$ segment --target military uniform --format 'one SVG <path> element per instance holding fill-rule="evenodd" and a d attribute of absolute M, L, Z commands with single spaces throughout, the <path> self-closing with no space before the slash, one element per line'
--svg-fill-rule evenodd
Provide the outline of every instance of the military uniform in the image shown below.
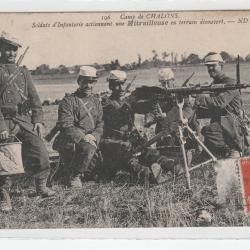
<path fill-rule="evenodd" d="M 125 71 L 115 70 L 111 70 L 108 80 L 109 82 L 109 87 L 112 93 L 109 97 L 107 96 L 103 97 L 102 101 L 104 116 L 103 115 L 104 125 L 104 134 L 101 145 L 101 150 L 104 161 L 104 166 L 103 168 L 105 177 L 112 179 L 118 175 L 120 171 L 125 174 L 130 173 L 131 167 L 129 163 L 131 159 L 133 150 L 139 145 L 143 143 L 143 139 L 137 130 L 134 125 L 135 117 L 136 97 L 133 92 L 129 96 L 125 97 L 124 96 L 123 88 L 127 77 Z"/>
<path fill-rule="evenodd" d="M 154 167 L 154 173 L 151 167 L 152 163 L 149 158 L 146 164 L 142 163 L 142 157 L 138 157 L 132 156 L 133 150 L 144 143 L 146 141 L 144 137 L 140 135 L 134 124 L 135 118 L 135 114 L 137 111 L 137 103 L 136 92 L 132 92 L 129 96 L 122 98 L 120 95 L 121 87 L 124 83 L 127 75 L 122 71 L 115 70 L 110 72 L 110 77 L 111 81 L 109 82 L 112 93 L 110 97 L 103 98 L 102 102 L 103 106 L 104 134 L 101 145 L 101 151 L 103 156 L 104 162 L 103 170 L 106 178 L 115 179 L 118 181 L 130 181 L 147 185 L 149 181 L 155 183 L 160 182 L 159 174 L 161 169 L 162 168 L 158 165 Z M 144 150 L 144 156 L 147 150 Z"/>
<path fill-rule="evenodd" d="M 169 96 L 168 100 L 164 102 L 160 102 L 159 104 L 162 110 L 166 115 L 165 117 L 161 117 L 156 109 L 153 112 L 156 122 L 156 126 L 155 130 L 156 134 L 157 134 L 165 129 L 170 129 L 170 131 L 172 131 L 170 128 L 172 123 L 177 122 L 179 119 L 179 113 L 177 105 L 175 101 L 172 96 Z M 193 114 L 194 114 L 191 103 L 189 101 L 187 97 L 184 102 L 183 111 L 184 118 L 191 120 L 192 117 L 193 119 Z"/>
<path fill-rule="evenodd" d="M 209 96 L 198 96 L 196 99 L 195 104 L 197 107 L 197 113 L 209 115 L 211 119 L 210 124 L 206 126 L 202 129 L 202 133 L 204 137 L 204 141 L 206 146 L 215 154 L 224 156 L 232 149 L 241 152 L 243 146 L 242 141 L 243 143 L 244 138 L 239 120 L 242 107 L 242 101 L 239 90 L 229 90 L 225 91 L 219 91 L 214 93 Z M 234 79 L 230 78 L 223 74 L 213 80 L 213 84 L 236 84 Z"/>
<path fill-rule="evenodd" d="M 13 38 L 9 38 L 8 34 L 4 32 L 0 38 L 1 61 L 0 68 L 0 136 L 3 141 L 7 139 L 10 140 L 9 135 L 12 135 L 12 139 L 15 137 L 19 139 L 22 143 L 22 156 L 25 168 L 35 175 L 36 190 L 39 195 L 46 197 L 52 196 L 56 193 L 46 186 L 48 177 L 50 170 L 49 156 L 45 146 L 41 138 L 40 139 L 43 119 L 43 113 L 41 103 L 27 68 L 18 66 L 15 62 L 18 48 L 22 46 L 15 42 Z M 0 181 L 1 210 L 6 212 L 12 210 L 8 189 L 10 185 L 8 177 L 2 177 Z M 22 59 L 24 55 L 20 58 Z"/>
<path fill-rule="evenodd" d="M 99 98 L 93 95 L 88 96 L 84 96 L 78 89 L 75 93 L 71 94 L 67 94 L 59 104 L 58 113 L 58 125 L 60 129 L 60 133 L 55 140 L 53 148 L 57 150 L 65 155 L 68 155 L 72 160 L 71 165 L 72 171 L 76 171 L 80 173 L 87 173 L 87 171 L 90 175 L 94 167 L 90 165 L 94 157 L 96 157 L 96 146 L 89 143 L 84 140 L 86 135 L 90 134 L 93 135 L 96 140 L 97 147 L 103 132 L 103 122 L 102 117 L 103 115 L 102 106 L 99 100 Z M 73 160 L 72 157 L 72 151 L 74 151 Z"/>
<path fill-rule="evenodd" d="M 18 75 L 15 80 L 18 89 L 12 84 L 6 86 L 6 82 L 10 74 L 12 74 L 18 67 L 17 65 L 13 64 L 0 65 L 0 87 L 1 85 L 0 105 L 1 109 L 0 114 L 0 132 L 8 130 L 10 134 L 15 135 L 22 143 L 22 155 L 26 168 L 35 173 L 43 171 L 48 171 L 50 167 L 48 153 L 42 140 L 36 133 L 33 129 L 35 123 L 43 123 L 43 113 L 41 103 L 35 88 L 33 84 L 29 73 L 27 69 L 23 67 L 19 67 L 20 73 Z M 20 93 L 27 98 L 27 100 L 24 100 Z"/>
<path fill-rule="evenodd" d="M 115 173 L 120 170 L 127 171 L 128 169 L 128 162 L 131 156 L 131 152 L 134 147 L 136 142 L 132 143 L 130 136 L 134 128 L 134 118 L 133 103 L 129 103 L 129 98 L 123 100 L 115 98 L 111 95 L 110 97 L 103 98 L 102 103 L 103 107 L 104 133 L 101 148 L 104 160 L 105 175 L 110 177 L 114 177 Z"/>
<path fill-rule="evenodd" d="M 151 125 L 152 123 L 156 123 L 155 134 L 157 134 L 162 131 L 166 131 L 166 135 L 169 136 L 165 138 L 162 141 L 158 142 L 158 146 L 178 146 L 179 142 L 176 137 L 177 126 L 179 125 L 179 109 L 176 102 L 175 98 L 171 94 L 167 94 L 166 98 L 164 100 L 157 103 L 153 103 L 153 108 L 151 113 L 147 114 L 146 120 L 148 116 L 150 120 L 148 124 L 144 124 L 147 126 Z M 174 75 L 173 71 L 169 68 L 163 68 L 159 70 L 158 75 L 159 79 L 158 79 L 161 84 L 163 89 L 174 87 Z M 188 97 L 184 98 L 183 113 L 184 118 L 188 120 L 191 128 L 197 131 L 199 126 L 197 121 L 194 115 L 193 109 Z M 161 109 L 162 114 L 160 113 L 159 108 Z M 168 138 L 167 142 L 166 138 Z"/>

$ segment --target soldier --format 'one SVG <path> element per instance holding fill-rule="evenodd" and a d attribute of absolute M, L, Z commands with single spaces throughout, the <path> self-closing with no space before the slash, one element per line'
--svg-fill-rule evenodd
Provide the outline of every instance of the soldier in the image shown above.
<path fill-rule="evenodd" d="M 41 103 L 29 73 L 26 67 L 20 67 L 15 64 L 18 48 L 22 46 L 13 39 L 6 35 L 0 37 L 1 62 L 0 67 L 0 139 L 3 141 L 9 138 L 9 136 L 16 136 L 22 143 L 22 155 L 24 164 L 27 170 L 28 170 L 35 174 L 35 181 L 37 194 L 46 197 L 54 195 L 56 193 L 46 186 L 47 180 L 50 170 L 49 156 L 46 148 L 41 138 L 42 137 L 43 121 L 43 112 Z M 10 211 L 12 208 L 8 191 L 10 184 L 10 177 L 1 177 L 0 182 L 0 190 L 1 200 L 0 205 L 2 211 Z M 8 84 L 8 78 L 14 73 L 18 73 L 14 81 Z"/>
<path fill-rule="evenodd" d="M 156 133 L 160 132 L 161 128 L 160 122 L 173 107 L 174 105 L 174 101 L 171 95 L 168 96 L 170 97 L 166 99 L 164 103 L 162 101 L 159 105 L 161 106 L 158 106 L 154 103 L 152 112 L 146 114 L 145 117 L 145 127 L 149 127 L 153 124 L 156 123 Z M 166 88 L 173 87 L 174 85 L 174 74 L 171 68 L 163 68 L 159 70 L 158 75 L 158 79 L 161 85 L 161 87 Z"/>
<path fill-rule="evenodd" d="M 159 70 L 158 75 L 158 79 L 161 84 L 162 87 L 167 88 L 174 87 L 174 83 L 175 77 L 174 79 L 174 74 L 171 68 L 163 68 Z"/>
<path fill-rule="evenodd" d="M 219 91 L 212 94 L 210 96 L 200 95 L 196 97 L 195 104 L 197 110 L 197 114 L 208 115 L 211 119 L 210 124 L 202 128 L 202 133 L 204 137 L 204 143 L 216 157 L 239 157 L 243 147 L 242 142 L 244 139 L 239 121 L 242 108 L 242 102 L 239 90 L 228 90 L 226 91 Z M 205 64 L 208 70 L 208 73 L 213 80 L 212 84 L 236 84 L 234 80 L 223 73 L 224 62 L 220 54 L 211 52 L 205 56 Z"/>
<path fill-rule="evenodd" d="M 113 178 L 117 172 L 117 171 L 122 170 L 127 171 L 127 163 L 129 159 L 132 146 L 127 137 L 134 127 L 134 115 L 133 106 L 125 102 L 125 98 L 122 98 L 124 94 L 125 83 L 127 79 L 126 73 L 124 71 L 116 70 L 112 70 L 108 78 L 109 86 L 110 91 L 111 89 L 111 95 L 106 97 L 102 98 L 103 112 L 104 128 L 103 141 L 101 145 L 101 149 L 104 159 L 104 171 L 105 177 Z"/>
<path fill-rule="evenodd" d="M 176 128 L 178 124 L 179 114 L 177 104 L 175 99 L 170 95 L 163 101 L 165 102 L 161 102 L 153 104 L 153 109 L 152 113 L 147 114 L 146 120 L 150 117 L 148 122 L 147 120 L 144 127 L 148 127 L 154 123 L 156 123 L 155 132 L 157 134 L 165 129 L 169 134 L 169 136 L 165 137 L 162 141 L 158 142 L 158 146 L 164 146 L 166 145 L 171 146 L 176 146 L 176 142 L 178 144 L 174 135 L 176 135 Z M 160 83 L 163 88 L 169 88 L 174 87 L 174 74 L 171 68 L 161 68 L 158 73 L 158 78 Z M 184 119 L 188 119 L 190 124 L 193 129 L 197 130 L 198 124 L 195 123 L 196 119 L 195 119 L 191 104 L 188 98 L 185 98 L 184 101 L 183 111 Z"/>
<path fill-rule="evenodd" d="M 103 123 L 102 119 L 103 113 L 101 104 L 98 97 L 94 96 L 92 92 L 94 83 L 97 81 L 96 69 L 94 67 L 86 66 L 82 66 L 79 72 L 77 81 L 79 88 L 73 94 L 67 94 L 59 104 L 58 113 L 58 120 L 57 125 L 60 129 L 60 133 L 56 138 L 53 147 L 55 149 L 65 158 L 71 158 L 66 162 L 70 165 L 71 171 L 70 186 L 73 188 L 82 188 L 82 178 L 88 179 L 93 177 L 95 165 L 93 165 L 97 157 L 97 150 L 103 131 Z"/>
<path fill-rule="evenodd" d="M 109 86 L 111 93 L 110 97 L 106 97 L 102 100 L 104 116 L 103 115 L 104 125 L 104 137 L 101 146 L 101 150 L 104 161 L 104 165 L 105 177 L 110 178 L 115 178 L 119 176 L 119 173 L 128 173 L 137 175 L 137 177 L 142 179 L 137 181 L 142 181 L 144 184 L 151 179 L 155 181 L 160 181 L 159 174 L 161 171 L 159 165 L 154 165 L 154 171 L 152 172 L 151 166 L 153 162 L 149 161 L 147 166 L 141 164 L 141 159 L 133 157 L 132 156 L 133 149 L 140 145 L 144 142 L 144 138 L 140 134 L 134 125 L 136 108 L 136 98 L 133 94 L 133 91 L 128 97 L 124 97 L 125 84 L 127 77 L 125 72 L 120 70 L 112 70 L 108 78 Z M 148 176 L 143 181 L 143 177 Z M 144 151 L 143 155 L 147 155 Z"/>

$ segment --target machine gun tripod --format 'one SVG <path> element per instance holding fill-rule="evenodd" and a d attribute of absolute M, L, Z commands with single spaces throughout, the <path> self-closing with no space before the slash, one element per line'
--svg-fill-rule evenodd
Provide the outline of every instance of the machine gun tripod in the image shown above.
<path fill-rule="evenodd" d="M 150 87 L 148 86 L 143 86 L 136 89 L 136 96 L 139 104 L 140 100 L 143 106 L 137 109 L 141 110 L 141 115 L 151 111 L 152 104 L 157 101 L 157 106 L 159 110 L 160 107 L 159 102 L 168 100 L 168 98 L 173 98 L 178 108 L 178 124 L 177 128 L 178 132 L 177 138 L 179 139 L 180 150 L 182 155 L 187 183 L 187 188 L 190 189 L 191 188 L 190 175 L 190 171 L 192 171 L 211 162 L 215 162 L 217 159 L 203 143 L 196 134 L 190 127 L 187 122 L 183 116 L 184 97 L 186 97 L 195 94 L 210 94 L 219 91 L 223 91 L 249 88 L 250 84 L 242 84 L 238 83 L 236 84 L 220 84 L 202 85 L 197 85 L 190 87 L 184 86 L 180 87 L 168 88 L 163 88 L 155 86 Z M 193 166 L 189 166 L 185 147 L 186 141 L 185 142 L 184 131 L 191 136 L 205 152 L 209 155 L 210 159 L 200 164 Z M 169 135 L 168 131 L 163 130 L 156 135 L 150 140 L 135 150 L 135 154 L 141 151 L 145 148 L 160 140 Z M 146 107 L 147 111 L 144 111 L 144 107 Z M 163 113 L 160 109 L 158 113 Z"/>
<path fill-rule="evenodd" d="M 178 134 L 180 145 L 181 152 L 183 159 L 185 173 L 187 184 L 187 188 L 191 190 L 190 172 L 203 166 L 209 163 L 214 163 L 218 160 L 217 159 L 204 144 L 200 139 L 196 133 L 196 132 L 192 130 L 188 124 L 188 123 L 187 119 L 184 119 L 183 113 L 184 99 L 180 100 L 182 101 L 176 100 L 179 114 L 179 119 L 178 130 L 179 134 Z M 187 159 L 187 155 L 185 147 L 186 142 L 183 134 L 185 130 L 186 130 L 188 134 L 192 137 L 205 152 L 209 155 L 210 159 L 204 162 L 191 167 L 189 165 Z"/>
<path fill-rule="evenodd" d="M 179 144 L 178 147 L 180 148 L 180 152 L 182 156 L 184 167 L 185 175 L 186 179 L 187 189 L 191 189 L 191 187 L 190 172 L 201 167 L 206 165 L 210 163 L 213 163 L 217 161 L 217 159 L 204 144 L 196 133 L 188 124 L 188 120 L 184 118 L 183 111 L 184 102 L 184 98 L 176 98 L 176 103 L 178 110 L 178 119 L 177 132 L 176 136 L 178 140 Z M 185 136 L 188 135 L 207 153 L 210 158 L 204 162 L 198 164 L 193 166 L 190 165 L 190 162 L 188 162 L 187 155 L 187 151 L 185 147 L 186 141 Z M 169 131 L 165 130 L 163 130 L 157 134 L 151 139 L 136 149 L 135 154 L 139 153 L 140 152 L 144 149 L 161 140 L 169 135 Z M 157 105 L 159 110 L 161 105 Z M 163 113 L 161 109 L 159 113 Z"/>

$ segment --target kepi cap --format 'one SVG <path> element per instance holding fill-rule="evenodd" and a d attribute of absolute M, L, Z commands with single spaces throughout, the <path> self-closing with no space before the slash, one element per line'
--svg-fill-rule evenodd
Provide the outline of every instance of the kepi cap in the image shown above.
<path fill-rule="evenodd" d="M 92 78 L 97 78 L 97 73 L 96 75 L 97 70 L 93 67 L 89 66 L 81 66 L 78 74 L 78 77 L 81 76 Z"/>
<path fill-rule="evenodd" d="M 114 70 L 110 71 L 110 72 L 109 76 L 107 80 L 114 80 L 122 82 L 125 82 L 127 80 L 127 76 L 126 72 L 119 70 Z"/>
<path fill-rule="evenodd" d="M 13 45 L 13 46 L 19 48 L 17 47 L 22 47 L 19 43 L 17 38 L 10 36 L 10 34 L 6 32 L 3 31 L 1 34 L 0 39 L 0 47 L 2 43 L 4 43 L 8 44 Z"/>
<path fill-rule="evenodd" d="M 174 79 L 174 74 L 171 68 L 164 68 L 160 69 L 158 73 L 158 77 L 159 81 L 165 81 L 169 80 Z"/>
<path fill-rule="evenodd" d="M 219 53 L 213 53 L 215 54 L 210 54 L 205 57 L 204 62 L 205 65 L 210 65 L 220 63 L 224 63 L 224 61 Z"/>

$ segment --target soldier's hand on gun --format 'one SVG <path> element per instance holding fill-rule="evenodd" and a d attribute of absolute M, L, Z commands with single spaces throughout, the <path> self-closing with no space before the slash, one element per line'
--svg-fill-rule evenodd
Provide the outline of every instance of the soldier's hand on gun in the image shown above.
<path fill-rule="evenodd" d="M 88 134 L 84 137 L 84 141 L 87 142 L 96 148 L 97 148 L 96 139 L 93 135 L 89 134 Z"/>
<path fill-rule="evenodd" d="M 33 131 L 37 132 L 37 135 L 40 137 L 42 137 L 43 133 L 43 124 L 41 123 L 35 123 L 34 126 Z"/>
<path fill-rule="evenodd" d="M 0 135 L 0 139 L 3 140 L 7 139 L 9 136 L 9 131 L 7 130 L 5 130 L 1 132 Z"/>

